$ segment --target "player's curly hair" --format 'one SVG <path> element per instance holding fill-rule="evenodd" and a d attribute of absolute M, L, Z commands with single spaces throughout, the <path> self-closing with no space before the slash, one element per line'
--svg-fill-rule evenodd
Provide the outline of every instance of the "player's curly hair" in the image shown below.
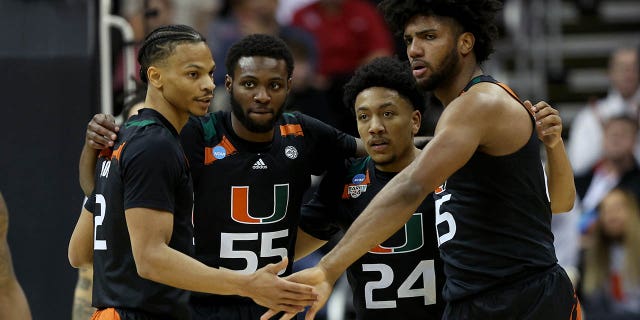
<path fill-rule="evenodd" d="M 407 21 L 417 15 L 449 17 L 452 18 L 462 26 L 464 32 L 470 32 L 475 36 L 474 52 L 478 63 L 485 62 L 494 50 L 493 43 L 498 36 L 498 28 L 495 21 L 495 17 L 497 13 L 502 7 L 502 2 L 498 0 L 383 0 L 378 7 L 383 14 L 385 19 L 395 34 L 403 34 Z"/>
<path fill-rule="evenodd" d="M 291 78 L 294 67 L 294 62 L 292 54 L 289 48 L 283 40 L 274 36 L 263 34 L 253 34 L 245 37 L 233 44 L 229 50 L 228 50 L 225 62 L 225 66 L 230 76 L 232 76 L 236 65 L 241 57 L 254 57 L 256 56 L 272 58 L 278 60 L 284 60 L 286 64 L 288 78 Z"/>
<path fill-rule="evenodd" d="M 356 70 L 354 75 L 344 87 L 343 103 L 353 112 L 356 98 L 359 93 L 366 89 L 373 87 L 381 87 L 395 90 L 402 96 L 409 100 L 414 109 L 423 113 L 426 105 L 426 101 L 422 91 L 418 89 L 416 82 L 408 65 L 396 58 L 388 57 L 379 57 L 360 67 Z"/>
<path fill-rule="evenodd" d="M 167 58 L 172 54 L 177 45 L 185 43 L 189 43 L 206 42 L 206 40 L 200 33 L 190 26 L 182 25 L 165 25 L 157 28 L 147 35 L 144 40 L 138 54 L 138 61 L 140 65 L 140 77 L 143 83 L 148 83 L 147 70 L 152 64 Z"/>

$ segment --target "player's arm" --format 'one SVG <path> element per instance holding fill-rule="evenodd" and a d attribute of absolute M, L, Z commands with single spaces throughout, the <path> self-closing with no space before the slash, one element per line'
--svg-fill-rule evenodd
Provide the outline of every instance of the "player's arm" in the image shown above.
<path fill-rule="evenodd" d="M 304 270 L 289 277 L 293 281 L 314 285 L 319 294 L 319 299 L 307 313 L 307 319 L 312 319 L 328 298 L 337 279 L 349 266 L 370 249 L 387 239 L 406 223 L 426 196 L 466 163 L 480 146 L 484 144 L 492 129 L 493 115 L 501 113 L 494 109 L 499 104 L 487 97 L 468 93 L 451 103 L 444 111 L 436 128 L 435 135 L 413 162 L 393 178 L 374 198 L 347 231 L 341 241 L 325 256 L 316 267 Z M 264 315 L 261 319 L 266 319 L 273 313 Z M 287 315 L 287 319 L 293 315 Z"/>
<path fill-rule="evenodd" d="M 0 319 L 31 319 L 31 315 L 26 297 L 22 288 L 18 281 L 14 272 L 11 254 L 7 239 L 9 217 L 8 216 L 8 210 L 2 194 L 0 192 Z"/>
<path fill-rule="evenodd" d="M 131 240 L 131 245 L 138 274 L 143 278 L 186 290 L 226 295 L 239 295 L 252 298 L 255 302 L 267 307 L 290 312 L 299 312 L 306 306 L 311 304 L 317 298 L 311 287 L 290 282 L 278 277 L 276 273 L 287 267 L 287 258 L 277 264 L 271 264 L 249 275 L 239 273 L 231 270 L 211 268 L 187 255 L 169 247 L 173 226 L 173 213 L 144 208 L 132 208 L 125 211 L 127 225 Z"/>
<path fill-rule="evenodd" d="M 95 185 L 94 174 L 96 164 L 99 151 L 105 148 L 112 146 L 117 137 L 116 134 L 120 129 L 115 123 L 113 116 L 104 114 L 95 114 L 87 126 L 85 138 L 85 143 L 82 150 L 79 163 L 79 180 L 81 188 L 86 196 L 91 194 Z"/>
<path fill-rule="evenodd" d="M 319 239 L 303 231 L 302 229 L 298 228 L 297 236 L 296 240 L 295 249 L 295 262 L 303 258 L 315 251 L 328 242 L 328 241 Z"/>
<path fill-rule="evenodd" d="M 536 129 L 539 137 L 544 144 L 547 155 L 547 159 L 548 163 L 547 168 L 548 185 L 551 207 L 553 213 L 561 213 L 570 211 L 573 207 L 576 193 L 573 172 L 561 135 L 562 131 L 562 120 L 558 111 L 543 101 L 539 102 L 533 106 L 529 101 L 525 101 L 525 105 L 534 112 L 536 121 Z"/>
<path fill-rule="evenodd" d="M 355 137 L 356 145 L 356 152 L 355 157 L 362 157 L 367 155 L 367 153 L 364 144 L 360 138 Z"/>
<path fill-rule="evenodd" d="M 93 218 L 93 214 L 83 207 L 78 219 L 70 240 L 68 248 L 68 258 L 71 265 L 75 268 L 79 268 L 91 266 L 93 262 Z"/>
<path fill-rule="evenodd" d="M 83 320 L 90 319 L 95 310 L 91 305 L 92 304 L 93 266 L 87 266 L 78 269 L 78 278 L 74 292 L 74 296 L 72 314 L 72 320 Z"/>

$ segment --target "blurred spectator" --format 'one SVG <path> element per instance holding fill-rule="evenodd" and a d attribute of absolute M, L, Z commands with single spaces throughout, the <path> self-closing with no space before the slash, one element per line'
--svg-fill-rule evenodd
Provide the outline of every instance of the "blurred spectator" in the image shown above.
<path fill-rule="evenodd" d="M 577 194 L 575 207 L 568 213 L 561 215 L 554 215 L 552 221 L 552 231 L 554 235 L 554 244 L 559 264 L 566 270 L 574 286 L 578 283 L 581 273 L 580 261 L 581 239 L 593 226 L 597 218 L 596 207 L 610 190 L 616 187 L 623 187 L 631 190 L 640 196 L 640 170 L 633 152 L 637 139 L 638 125 L 634 118 L 625 115 L 621 115 L 609 119 L 604 125 L 604 138 L 601 146 L 603 153 L 597 164 L 582 174 L 574 176 Z"/>
<path fill-rule="evenodd" d="M 337 125 L 333 121 L 334 116 L 330 113 L 330 109 L 326 98 L 323 92 L 317 88 L 314 82 L 316 74 L 313 61 L 312 60 L 313 54 L 309 52 L 310 48 L 302 42 L 295 39 L 284 39 L 290 48 L 295 62 L 295 66 L 292 76 L 292 85 L 290 93 L 287 100 L 286 111 L 299 111 L 315 118 L 333 126 Z"/>
<path fill-rule="evenodd" d="M 307 47 L 306 49 L 308 54 L 309 59 L 314 67 L 317 53 L 314 37 L 307 32 L 297 27 L 286 26 L 279 24 L 276 17 L 279 0 L 234 0 L 228 2 L 229 7 L 229 11 L 226 17 L 216 20 L 209 24 L 208 31 L 208 41 L 214 57 L 218 61 L 214 75 L 216 84 L 224 83 L 224 76 L 228 73 L 222 60 L 233 43 L 247 35 L 258 33 L 278 36 L 284 40 L 293 39 Z"/>
<path fill-rule="evenodd" d="M 220 0 L 172 0 L 174 3 L 175 10 L 173 22 L 177 24 L 185 24 L 193 27 L 202 34 L 206 34 L 207 28 L 212 18 L 221 8 L 224 1 Z"/>
<path fill-rule="evenodd" d="M 582 287 L 584 308 L 586 316 L 591 320 L 605 319 L 609 320 L 640 319 L 640 211 L 637 198 L 632 192 L 623 189 L 617 188 L 607 194 L 599 205 L 599 217 L 593 231 L 592 243 L 587 247 L 585 255 L 585 266 Z"/>
<path fill-rule="evenodd" d="M 604 126 L 604 138 L 602 142 L 603 153 L 601 159 L 592 169 L 581 175 L 576 175 L 575 180 L 577 194 L 581 202 L 579 207 L 582 213 L 580 219 L 580 230 L 584 233 L 590 228 L 597 218 L 595 209 L 607 193 L 615 187 L 625 187 L 640 197 L 640 170 L 633 152 L 637 140 L 638 124 L 636 119 L 623 115 L 608 120 Z"/>
<path fill-rule="evenodd" d="M 284 25 L 288 25 L 292 23 L 291 22 L 294 13 L 299 9 L 309 4 L 318 1 L 316 0 L 280 0 L 276 16 L 279 22 Z"/>
<path fill-rule="evenodd" d="M 364 0 L 319 0 L 296 11 L 293 17 L 292 24 L 307 30 L 313 34 L 316 40 L 319 51 L 318 69 L 321 86 L 326 92 L 329 105 L 336 116 L 335 123 L 338 128 L 353 135 L 357 134 L 355 123 L 349 110 L 344 107 L 342 101 L 342 87 L 350 78 L 357 67 L 376 57 L 393 55 L 395 49 L 390 32 L 383 19 L 372 3 Z"/>
<path fill-rule="evenodd" d="M 124 71 L 123 48 L 130 45 L 134 45 L 135 63 L 133 76 L 139 84 L 140 82 L 138 71 L 140 67 L 137 61 L 137 55 L 140 44 L 148 32 L 160 26 L 174 23 L 175 12 L 173 0 L 146 0 L 144 1 L 123 1 L 121 11 L 121 15 L 131 24 L 134 34 L 134 43 L 123 43 L 119 33 L 113 32 L 114 44 L 112 48 L 114 56 L 113 72 L 114 114 L 119 116 L 124 105 L 124 98 L 133 93 L 124 91 Z"/>
<path fill-rule="evenodd" d="M 590 104 L 578 113 L 571 127 L 567 149 L 575 174 L 581 174 L 587 170 L 602 156 L 602 123 L 613 115 L 625 113 L 634 118 L 638 118 L 638 108 L 640 104 L 640 68 L 637 48 L 621 48 L 613 52 L 610 58 L 608 69 L 608 74 L 611 85 L 607 97 Z M 635 146 L 636 159 L 640 157 L 640 143 Z"/>

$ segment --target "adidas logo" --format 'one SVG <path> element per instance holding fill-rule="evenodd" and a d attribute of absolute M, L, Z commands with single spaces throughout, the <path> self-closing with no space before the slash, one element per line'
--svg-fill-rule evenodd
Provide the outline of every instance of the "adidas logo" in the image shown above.
<path fill-rule="evenodd" d="M 252 167 L 254 169 L 265 169 L 269 168 L 267 166 L 261 158 L 257 161 L 256 161 Z"/>

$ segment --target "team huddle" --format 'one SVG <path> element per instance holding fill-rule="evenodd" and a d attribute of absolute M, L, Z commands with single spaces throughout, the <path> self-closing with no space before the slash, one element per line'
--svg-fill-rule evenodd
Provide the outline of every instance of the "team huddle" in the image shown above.
<path fill-rule="evenodd" d="M 69 261 L 75 267 L 94 266 L 93 319 L 289 319 L 306 310 L 306 319 L 312 319 L 326 302 L 338 277 L 346 270 L 357 319 L 580 319 L 580 306 L 569 278 L 556 261 L 550 224 L 552 214 L 571 210 L 575 195 L 572 172 L 561 136 L 562 122 L 556 110 L 544 102 L 522 101 L 508 86 L 483 73 L 480 66 L 490 55 L 497 32 L 493 17 L 500 7 L 500 1 L 421 1 L 385 0 L 379 5 L 387 21 L 405 40 L 409 64 L 396 58 L 377 58 L 360 67 L 344 88 L 344 104 L 355 116 L 359 137 L 354 137 L 302 113 L 283 111 L 291 86 L 294 61 L 288 46 L 278 37 L 256 34 L 245 37 L 231 46 L 224 60 L 230 111 L 208 112 L 215 87 L 212 77 L 216 64 L 204 39 L 195 29 L 182 25 L 163 26 L 147 35 L 138 56 L 141 78 L 147 86 L 145 107 L 119 127 L 106 115 L 97 115 L 90 121 L 80 163 L 81 183 L 88 196 L 69 244 Z M 413 143 L 423 118 L 426 91 L 432 92 L 445 106 L 432 139 L 421 150 Z M 341 231 L 345 236 L 316 266 L 292 274 L 292 263 L 316 250 Z M 302 200 L 311 183 L 311 175 L 325 175 L 309 202 Z M 547 165 L 542 167 L 540 141 L 546 150 Z"/>

